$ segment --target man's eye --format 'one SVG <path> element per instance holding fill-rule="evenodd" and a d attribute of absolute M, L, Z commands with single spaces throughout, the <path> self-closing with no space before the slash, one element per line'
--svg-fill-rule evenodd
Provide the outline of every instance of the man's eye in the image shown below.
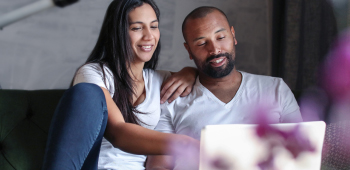
<path fill-rule="evenodd" d="M 202 46 L 206 44 L 207 43 L 202 43 L 197 46 Z"/>
<path fill-rule="evenodd" d="M 224 37 L 220 37 L 217 39 L 221 39 L 219 40 L 226 38 Z"/>

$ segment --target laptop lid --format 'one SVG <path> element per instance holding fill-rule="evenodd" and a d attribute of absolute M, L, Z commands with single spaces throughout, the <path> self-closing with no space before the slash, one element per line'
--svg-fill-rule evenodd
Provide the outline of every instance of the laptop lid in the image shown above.
<path fill-rule="evenodd" d="M 268 137 L 263 139 L 257 135 L 257 125 L 241 124 L 217 125 L 209 125 L 204 128 L 201 133 L 200 160 L 200 170 L 217 170 L 221 169 L 234 170 L 262 170 L 258 163 L 267 162 L 273 154 L 273 161 L 270 161 L 277 170 L 320 170 L 321 163 L 322 149 L 324 138 L 326 124 L 322 121 L 316 121 L 314 122 L 291 123 L 277 124 L 271 124 L 272 127 L 288 134 L 294 130 L 298 130 L 298 134 L 308 140 L 313 148 L 312 152 L 309 151 L 303 152 L 294 158 L 292 153 L 282 145 L 288 142 L 293 144 L 298 141 L 283 141 L 282 136 L 280 139 L 277 137 Z M 287 140 L 292 140 L 288 138 Z"/>

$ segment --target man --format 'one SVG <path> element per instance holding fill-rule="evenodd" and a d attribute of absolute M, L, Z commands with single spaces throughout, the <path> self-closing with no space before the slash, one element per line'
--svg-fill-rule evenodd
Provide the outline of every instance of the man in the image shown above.
<path fill-rule="evenodd" d="M 189 54 L 190 58 L 194 60 L 199 72 L 197 80 L 192 91 L 188 96 L 177 99 L 171 103 L 165 103 L 162 107 L 162 114 L 156 129 L 161 132 L 183 134 L 187 135 L 199 140 L 201 131 L 204 126 L 212 124 L 256 123 L 257 109 L 262 108 L 268 108 L 267 117 L 270 123 L 302 122 L 302 120 L 299 108 L 292 92 L 281 78 L 277 78 L 255 75 L 236 70 L 235 65 L 235 46 L 237 43 L 234 28 L 230 27 L 226 16 L 222 11 L 214 7 L 199 7 L 190 13 L 185 19 L 182 26 L 183 35 L 185 40 L 184 45 Z M 171 158 L 164 156 L 150 156 L 146 167 L 151 169 L 164 168 L 172 169 L 174 165 Z M 176 169 L 187 169 L 185 164 L 185 167 L 175 164 Z"/>

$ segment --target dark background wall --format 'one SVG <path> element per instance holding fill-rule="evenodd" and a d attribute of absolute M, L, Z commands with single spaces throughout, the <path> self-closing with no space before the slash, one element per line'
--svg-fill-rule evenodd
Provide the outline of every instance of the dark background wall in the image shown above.
<path fill-rule="evenodd" d="M 4 89 L 45 89 L 68 88 L 75 71 L 84 62 L 91 51 L 96 41 L 106 9 L 111 0 L 81 0 L 75 4 L 62 9 L 54 8 L 42 12 L 8 26 L 0 31 L 0 86 Z M 184 18 L 190 11 L 199 6 L 208 5 L 219 7 L 227 14 L 230 22 L 235 27 L 236 35 L 238 40 L 236 61 L 238 69 L 252 73 L 270 75 L 271 65 L 271 0 L 159 0 L 155 0 L 161 11 L 161 20 L 160 24 L 162 48 L 158 69 L 177 71 L 186 66 L 194 66 L 193 60 L 189 60 L 188 55 L 183 46 L 183 40 L 181 32 L 181 25 Z M 0 0 L 0 16 L 15 9 L 31 3 L 38 0 Z"/>
<path fill-rule="evenodd" d="M 337 35 L 337 20 L 334 13 L 333 3 L 329 0 L 295 0 L 291 1 L 287 0 L 274 0 L 273 9 L 273 36 L 272 75 L 275 76 L 282 77 L 291 89 L 299 91 L 314 87 L 318 85 L 321 77 L 320 72 L 321 65 L 324 61 Z"/>

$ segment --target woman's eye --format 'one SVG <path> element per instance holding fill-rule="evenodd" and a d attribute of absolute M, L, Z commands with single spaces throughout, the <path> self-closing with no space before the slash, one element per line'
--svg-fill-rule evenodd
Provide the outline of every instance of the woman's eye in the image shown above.
<path fill-rule="evenodd" d="M 157 26 L 151 26 L 152 29 L 157 29 L 159 27 Z"/>
<path fill-rule="evenodd" d="M 141 27 L 135 27 L 131 28 L 132 31 L 136 31 L 141 29 Z"/>

